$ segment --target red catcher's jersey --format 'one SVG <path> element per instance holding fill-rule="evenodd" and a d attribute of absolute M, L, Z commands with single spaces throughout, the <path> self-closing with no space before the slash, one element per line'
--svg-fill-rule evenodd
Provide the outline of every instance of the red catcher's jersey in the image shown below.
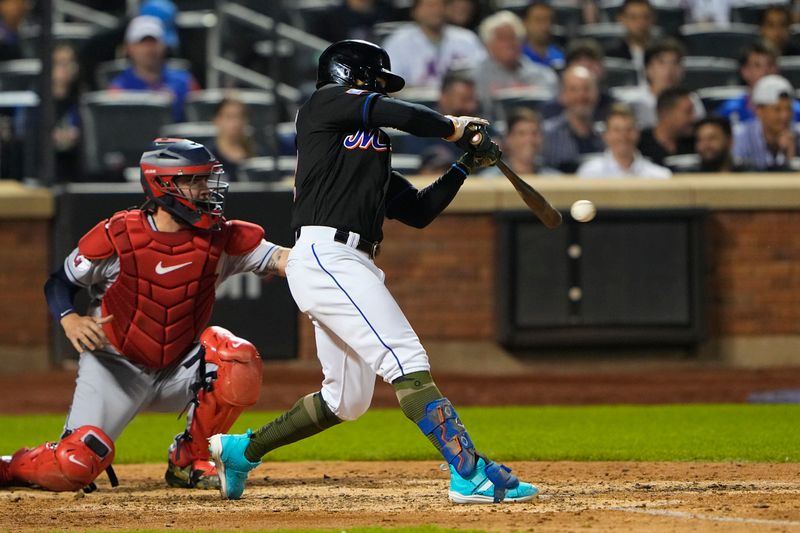
<path fill-rule="evenodd" d="M 242 255 L 257 247 L 263 237 L 263 229 L 256 225 L 239 221 L 227 221 L 220 231 L 199 231 L 189 229 L 171 233 L 155 231 L 148 222 L 145 213 L 138 209 L 118 213 L 96 226 L 80 240 L 79 249 L 87 259 L 100 259 L 116 254 L 120 263 L 119 277 L 107 290 L 102 300 L 102 316 L 114 315 L 114 319 L 103 325 L 108 341 L 125 357 L 146 367 L 158 369 L 168 367 L 187 353 L 210 318 L 214 302 L 218 263 L 223 252 L 232 255 Z"/>

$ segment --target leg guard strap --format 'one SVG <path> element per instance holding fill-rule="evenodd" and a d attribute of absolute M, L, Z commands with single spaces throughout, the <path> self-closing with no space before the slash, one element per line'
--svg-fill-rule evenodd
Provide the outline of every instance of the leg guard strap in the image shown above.
<path fill-rule="evenodd" d="M 504 500 L 506 491 L 507 490 L 516 488 L 519 484 L 518 478 L 511 473 L 511 469 L 507 466 L 490 461 L 488 458 L 482 456 L 486 464 L 485 473 L 487 477 L 494 485 L 494 503 L 498 503 Z"/>
<path fill-rule="evenodd" d="M 460 420 L 453 406 L 447 398 L 440 398 L 427 404 L 425 417 L 418 421 L 417 424 L 426 436 L 433 436 L 441 445 L 440 451 L 447 462 L 452 465 L 461 476 L 466 477 L 473 473 L 476 460 L 476 454 L 474 446 L 463 424 Z"/>

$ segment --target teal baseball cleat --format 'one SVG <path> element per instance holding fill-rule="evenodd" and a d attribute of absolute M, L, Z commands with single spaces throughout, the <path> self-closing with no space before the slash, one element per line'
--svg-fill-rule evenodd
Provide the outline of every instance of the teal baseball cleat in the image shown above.
<path fill-rule="evenodd" d="M 216 465 L 220 483 L 219 488 L 223 499 L 240 499 L 243 494 L 248 473 L 259 465 L 262 461 L 252 462 L 246 458 L 244 453 L 252 436 L 252 432 L 249 428 L 246 433 L 237 435 L 225 434 L 217 434 L 209 438 L 209 450 Z"/>
<path fill-rule="evenodd" d="M 461 476 L 451 464 L 450 467 L 451 479 L 450 483 L 449 498 L 453 503 L 466 504 L 498 503 L 509 502 L 523 502 L 533 499 L 539 492 L 538 488 L 529 483 L 521 482 L 511 473 L 511 469 L 503 465 L 491 461 L 479 455 L 473 473 L 466 478 Z"/>

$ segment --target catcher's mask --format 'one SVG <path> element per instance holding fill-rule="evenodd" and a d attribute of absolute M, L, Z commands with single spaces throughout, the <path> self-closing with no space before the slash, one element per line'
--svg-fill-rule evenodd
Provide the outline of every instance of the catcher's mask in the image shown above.
<path fill-rule="evenodd" d="M 218 229 L 224 212 L 225 195 L 229 184 L 222 180 L 225 176 L 222 166 L 212 153 L 203 145 L 186 139 L 159 138 L 154 140 L 151 150 L 144 152 L 140 160 L 141 182 L 147 199 L 187 224 L 199 229 L 210 230 Z"/>
<path fill-rule="evenodd" d="M 369 90 L 382 93 L 396 92 L 404 88 L 405 82 L 402 77 L 392 72 L 389 55 L 383 48 L 370 42 L 361 40 L 344 40 L 332 44 L 321 54 L 318 65 L 317 88 L 329 83 L 333 83 L 355 87 L 362 87 Z M 386 82 L 383 86 L 378 82 L 379 78 Z"/>

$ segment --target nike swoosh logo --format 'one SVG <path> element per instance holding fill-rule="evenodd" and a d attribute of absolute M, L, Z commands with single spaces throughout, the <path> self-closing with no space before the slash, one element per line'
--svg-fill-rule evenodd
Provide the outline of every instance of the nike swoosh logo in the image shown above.
<path fill-rule="evenodd" d="M 168 273 L 179 269 L 192 264 L 192 261 L 168 267 L 164 267 L 161 261 L 155 266 L 155 272 L 159 275 L 163 275 Z"/>
<path fill-rule="evenodd" d="M 85 468 L 89 468 L 88 465 L 85 464 L 76 459 L 74 455 L 69 455 L 68 458 L 69 461 L 79 465 Z"/>

